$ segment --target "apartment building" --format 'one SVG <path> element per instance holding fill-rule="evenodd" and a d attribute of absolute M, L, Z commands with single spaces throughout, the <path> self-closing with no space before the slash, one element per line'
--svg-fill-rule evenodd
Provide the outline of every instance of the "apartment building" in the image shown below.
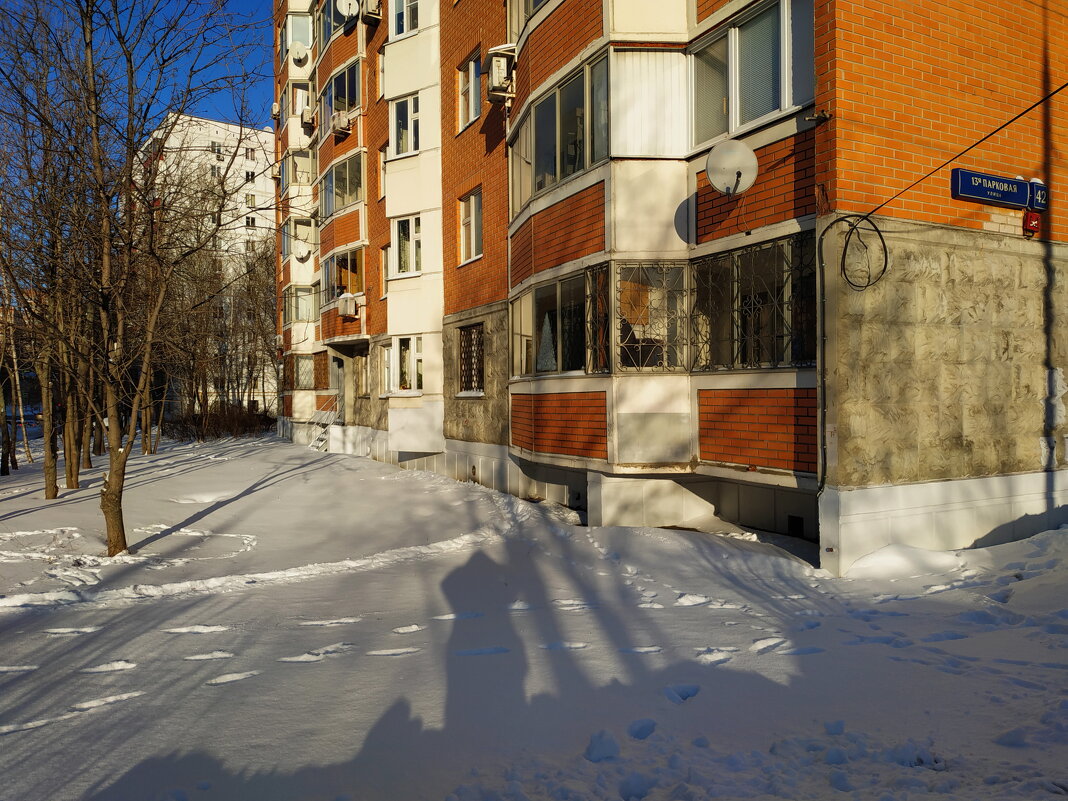
<path fill-rule="evenodd" d="M 839 573 L 864 554 L 891 542 L 944 549 L 1000 541 L 1065 522 L 1063 379 L 1068 330 L 1062 319 L 1067 227 L 1057 208 L 1065 163 L 1068 54 L 1052 45 L 1066 22 L 1041 8 L 971 0 L 952 6 L 872 0 L 677 0 L 650 7 L 628 0 L 285 2 L 276 6 L 280 243 L 279 280 L 285 375 L 283 431 L 294 439 L 583 508 L 592 525 L 706 526 L 712 517 L 819 541 L 822 565 Z"/>
<path fill-rule="evenodd" d="M 197 256 L 187 261 L 185 283 L 199 296 L 188 298 L 190 306 L 210 308 L 213 326 L 197 347 L 209 353 L 212 364 L 203 387 L 174 386 L 180 396 L 209 406 L 221 402 L 240 405 L 254 412 L 277 413 L 278 390 L 276 364 L 260 333 L 246 323 L 256 312 L 249 307 L 262 301 L 263 297 L 248 298 L 243 276 L 260 267 L 265 251 L 275 240 L 274 132 L 185 114 L 169 114 L 145 144 L 146 170 L 152 170 L 155 199 L 172 225 L 182 223 L 189 241 L 178 246 L 193 249 Z M 197 383 L 191 375 L 171 375 L 172 384 Z M 211 296 L 211 304 L 200 302 Z"/>

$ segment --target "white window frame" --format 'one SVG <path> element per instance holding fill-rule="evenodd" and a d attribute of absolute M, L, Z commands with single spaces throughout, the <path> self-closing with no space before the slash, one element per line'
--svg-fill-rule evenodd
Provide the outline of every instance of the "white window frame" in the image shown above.
<path fill-rule="evenodd" d="M 364 198 L 363 150 L 346 157 L 341 158 L 325 170 L 319 184 L 319 216 L 322 221 L 355 204 L 362 202 Z M 349 191 L 344 197 L 338 193 L 338 171 L 346 173 L 346 186 L 351 187 L 353 177 L 358 188 L 354 191 Z"/>
<path fill-rule="evenodd" d="M 482 195 L 482 188 L 480 187 L 460 199 L 460 222 L 459 229 L 460 251 L 460 260 L 461 264 L 480 258 L 483 254 Z"/>
<path fill-rule="evenodd" d="M 390 19 L 390 38 L 395 39 L 412 34 L 419 29 L 419 0 L 397 0 L 396 7 L 391 10 Z"/>
<path fill-rule="evenodd" d="M 383 345 L 383 385 L 388 395 L 417 395 L 423 393 L 425 385 L 423 345 L 423 336 L 419 335 L 393 337 L 389 344 Z M 404 375 L 408 376 L 406 382 L 401 380 Z"/>
<path fill-rule="evenodd" d="M 812 14 L 812 0 L 772 0 L 748 10 L 696 43 L 690 51 L 690 138 L 695 147 L 724 138 L 733 137 L 795 112 L 814 100 L 814 78 L 807 90 L 796 90 L 794 72 L 796 27 L 793 20 L 794 8 L 798 8 L 798 14 Z M 740 30 L 747 23 L 774 7 L 778 7 L 779 43 L 779 89 L 778 108 L 751 120 L 742 122 L 740 111 L 741 85 L 740 52 Z M 698 139 L 696 105 L 696 55 L 724 39 L 727 43 L 727 130 L 703 139 Z M 803 47 L 795 55 L 799 59 L 812 57 L 811 49 L 814 45 L 814 29 L 810 26 L 805 29 L 806 38 Z M 814 70 L 814 63 L 810 62 L 810 69 Z"/>
<path fill-rule="evenodd" d="M 390 139 L 393 157 L 412 155 L 419 152 L 420 147 L 419 134 L 419 93 L 400 97 L 390 102 Z M 407 124 L 407 144 L 403 141 L 400 133 L 402 116 Z"/>
<path fill-rule="evenodd" d="M 246 193 L 245 199 L 246 201 L 246 207 L 249 209 L 256 209 L 258 205 L 256 199 L 255 193 Z"/>
<path fill-rule="evenodd" d="M 391 231 L 390 262 L 389 266 L 390 278 L 399 278 L 420 275 L 422 255 L 421 240 L 422 229 L 420 215 L 410 217 L 396 218 L 391 221 Z M 407 255 L 407 266 L 402 269 L 402 242 L 400 232 L 406 224 L 409 236 L 408 243 L 410 250 Z"/>
<path fill-rule="evenodd" d="M 457 111 L 458 131 L 462 131 L 480 117 L 482 88 L 481 75 L 481 52 L 476 52 L 458 69 L 457 88 L 458 107 Z"/>

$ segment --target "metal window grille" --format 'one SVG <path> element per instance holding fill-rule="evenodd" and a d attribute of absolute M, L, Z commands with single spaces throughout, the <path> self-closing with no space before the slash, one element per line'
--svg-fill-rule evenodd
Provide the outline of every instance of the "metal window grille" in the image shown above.
<path fill-rule="evenodd" d="M 623 371 L 671 371 L 685 369 L 685 355 L 688 332 L 686 280 L 688 262 L 624 262 L 618 264 L 616 278 L 616 329 L 618 348 L 618 370 Z"/>
<path fill-rule="evenodd" d="M 696 371 L 812 364 L 815 359 L 815 253 L 813 233 L 805 233 L 697 260 L 692 264 L 692 298 L 690 316 L 692 351 L 691 368 Z"/>
<path fill-rule="evenodd" d="M 586 274 L 587 336 L 586 334 L 587 352 L 586 372 L 591 373 L 605 373 L 611 371 L 611 342 L 610 309 L 611 300 L 609 279 L 610 273 L 608 264 L 601 264 L 590 268 Z"/>
<path fill-rule="evenodd" d="M 483 337 L 483 323 L 459 328 L 460 346 L 460 392 L 479 392 L 484 391 L 484 360 Z"/>
<path fill-rule="evenodd" d="M 314 357 L 311 355 L 297 355 L 295 358 L 295 389 L 315 389 L 315 372 Z"/>

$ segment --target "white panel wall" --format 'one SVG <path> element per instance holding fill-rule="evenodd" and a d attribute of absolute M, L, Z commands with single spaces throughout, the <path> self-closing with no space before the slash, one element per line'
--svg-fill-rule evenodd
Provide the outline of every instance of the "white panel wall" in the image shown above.
<path fill-rule="evenodd" d="M 612 35 L 627 34 L 639 39 L 660 40 L 687 36 L 688 27 L 687 0 L 661 0 L 653 6 L 633 0 L 612 0 L 610 8 Z"/>
<path fill-rule="evenodd" d="M 684 157 L 689 149 L 688 60 L 684 54 L 658 50 L 639 50 L 614 52 L 610 66 L 611 96 L 610 100 L 612 152 L 615 157 L 650 156 Z"/>
<path fill-rule="evenodd" d="M 630 256 L 638 258 L 650 253 L 657 258 L 689 258 L 688 247 L 690 217 L 687 163 L 680 160 L 634 160 L 613 163 L 611 187 L 611 205 L 613 249 L 621 259 Z"/>

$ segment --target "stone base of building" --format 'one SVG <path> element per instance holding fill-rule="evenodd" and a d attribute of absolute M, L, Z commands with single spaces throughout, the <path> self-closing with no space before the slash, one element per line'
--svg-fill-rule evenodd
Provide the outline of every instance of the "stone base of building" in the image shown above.
<path fill-rule="evenodd" d="M 824 488 L 819 501 L 821 566 L 837 575 L 844 573 L 859 558 L 887 545 L 900 544 L 935 550 L 946 550 L 989 546 L 1020 539 L 1068 523 L 1068 471 L 1054 471 L 855 489 Z"/>

